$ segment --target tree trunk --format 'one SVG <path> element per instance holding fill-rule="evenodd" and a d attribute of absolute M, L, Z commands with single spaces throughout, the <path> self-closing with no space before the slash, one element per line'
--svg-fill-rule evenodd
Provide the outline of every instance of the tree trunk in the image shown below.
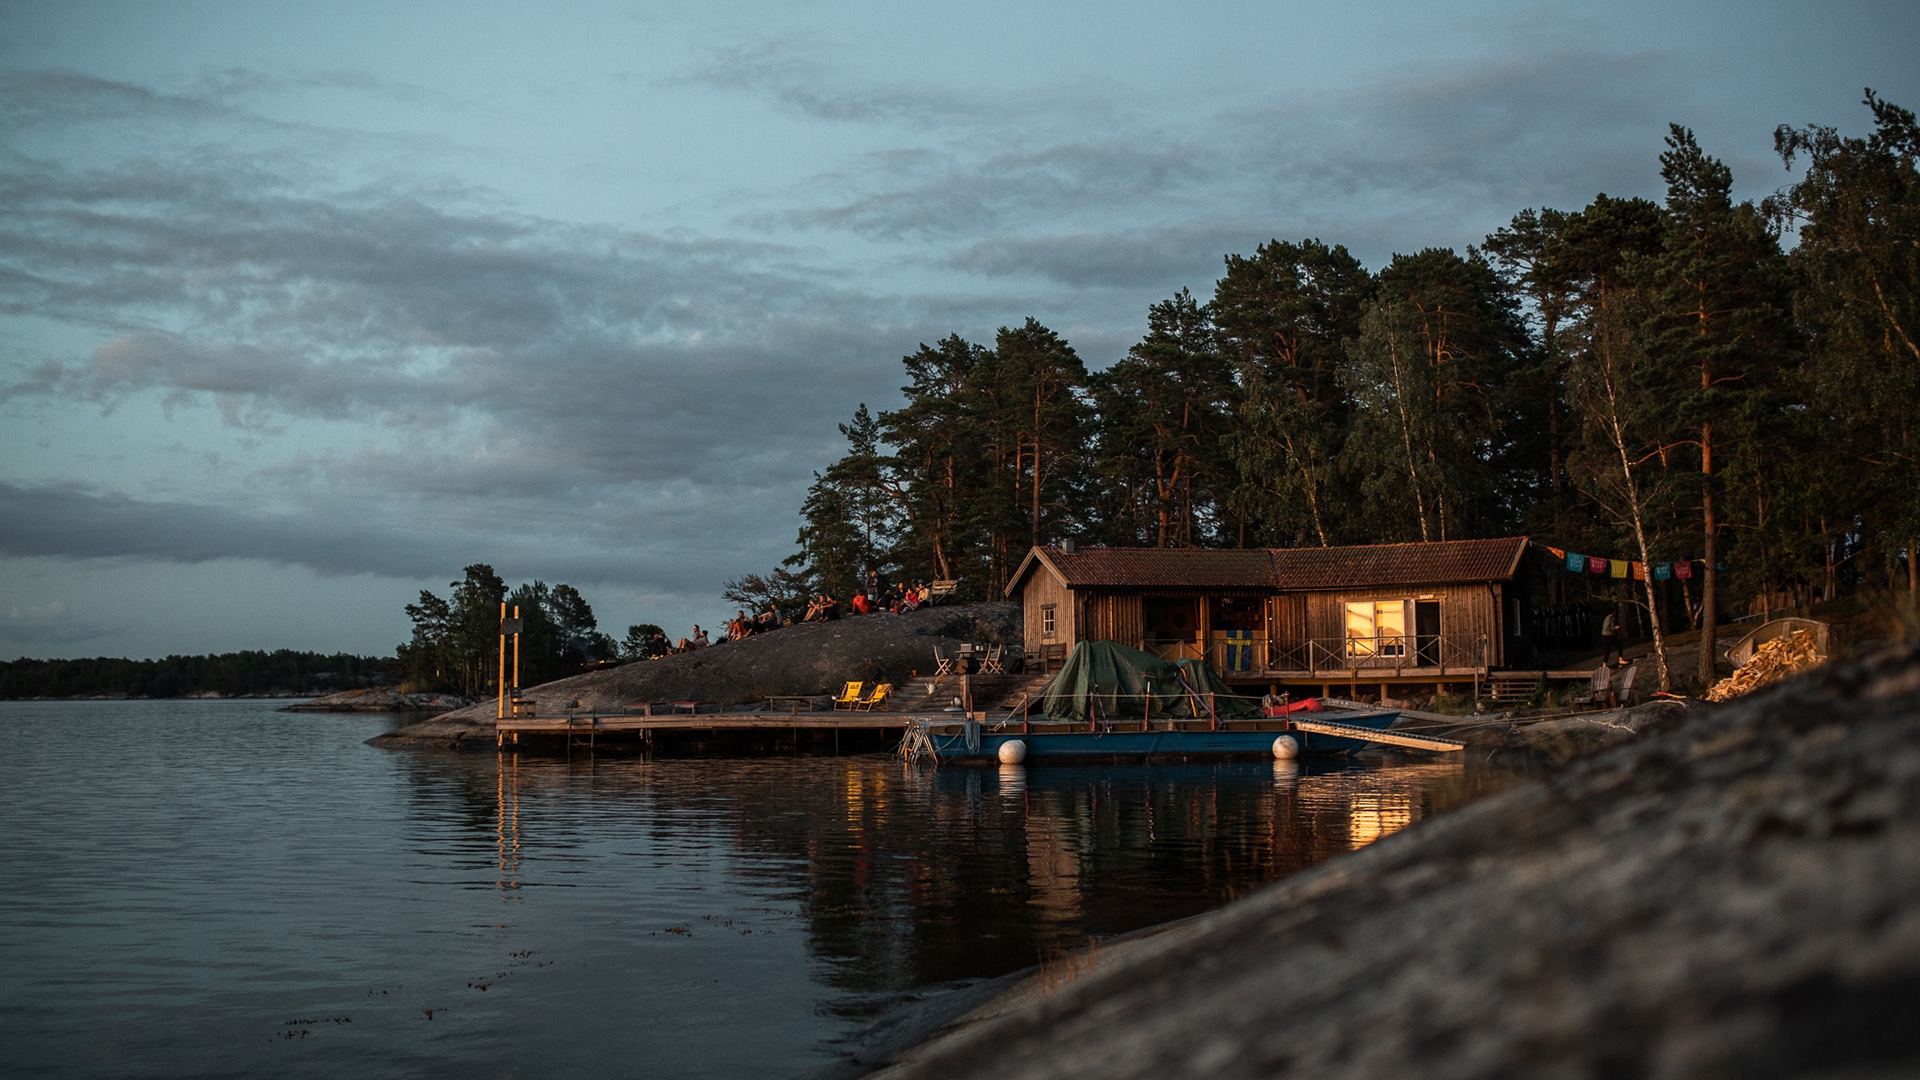
<path fill-rule="evenodd" d="M 1717 584 L 1717 521 L 1715 512 L 1712 467 L 1712 423 L 1702 424 L 1701 450 L 1702 456 L 1702 495 L 1705 569 L 1703 574 L 1700 649 L 1697 673 L 1703 688 L 1711 686 L 1716 680 Z"/>

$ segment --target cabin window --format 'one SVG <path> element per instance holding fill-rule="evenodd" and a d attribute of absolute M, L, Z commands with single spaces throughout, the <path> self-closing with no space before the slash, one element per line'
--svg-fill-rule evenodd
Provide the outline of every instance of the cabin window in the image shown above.
<path fill-rule="evenodd" d="M 1218 597 L 1213 599 L 1210 624 L 1213 631 L 1244 631 L 1258 634 L 1266 630 L 1265 601 L 1261 598 Z"/>
<path fill-rule="evenodd" d="M 1143 625 L 1149 642 L 1163 644 L 1196 642 L 1198 638 L 1199 620 L 1199 600 L 1191 597 L 1148 598 L 1143 601 L 1142 610 Z"/>
<path fill-rule="evenodd" d="M 1054 638 L 1056 625 L 1055 614 L 1055 605 L 1047 604 L 1041 607 L 1043 640 L 1050 640 Z"/>
<path fill-rule="evenodd" d="M 1350 657 L 1386 656 L 1399 657 L 1406 655 L 1407 600 L 1349 602 L 1345 604 L 1347 649 Z"/>

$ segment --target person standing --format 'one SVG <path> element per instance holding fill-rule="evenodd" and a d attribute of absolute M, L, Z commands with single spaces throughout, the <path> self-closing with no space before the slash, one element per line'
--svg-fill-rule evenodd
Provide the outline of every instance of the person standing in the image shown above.
<path fill-rule="evenodd" d="M 1610 611 L 1604 618 L 1601 629 L 1601 635 L 1604 648 L 1603 665 L 1609 664 L 1616 652 L 1624 662 L 1624 651 L 1620 647 L 1620 637 L 1616 613 Z"/>

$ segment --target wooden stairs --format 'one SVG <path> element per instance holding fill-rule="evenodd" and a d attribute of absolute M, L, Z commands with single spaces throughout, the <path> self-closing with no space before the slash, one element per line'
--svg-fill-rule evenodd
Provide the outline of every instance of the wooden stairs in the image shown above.
<path fill-rule="evenodd" d="M 913 679 L 897 688 L 889 711 L 931 716 L 945 715 L 953 707 L 955 697 L 963 697 L 963 677 L 966 689 L 971 691 L 973 709 L 994 716 L 1002 716 L 1022 708 L 1029 699 L 1036 702 L 1052 679 L 1052 674 L 1017 674 L 923 677 Z"/>
<path fill-rule="evenodd" d="M 1540 676 L 1536 674 L 1523 675 L 1495 675 L 1488 684 L 1488 693 L 1491 700 L 1502 703 L 1525 702 L 1533 697 L 1541 682 Z"/>

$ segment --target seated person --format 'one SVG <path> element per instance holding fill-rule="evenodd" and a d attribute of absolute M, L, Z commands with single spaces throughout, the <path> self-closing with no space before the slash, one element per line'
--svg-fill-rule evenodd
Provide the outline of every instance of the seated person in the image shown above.
<path fill-rule="evenodd" d="M 671 654 L 672 646 L 663 632 L 654 634 L 648 644 L 648 655 L 649 659 L 665 656 Z"/>
<path fill-rule="evenodd" d="M 851 603 L 852 610 L 856 613 L 863 614 L 872 612 L 875 608 L 865 593 L 855 593 Z"/>
<path fill-rule="evenodd" d="M 771 607 L 766 611 L 755 618 L 756 632 L 762 632 L 777 628 L 782 624 L 777 608 Z"/>
<path fill-rule="evenodd" d="M 731 640 L 738 640 L 748 635 L 752 630 L 743 610 L 736 612 L 736 617 L 728 622 L 727 629 L 727 637 Z"/>
<path fill-rule="evenodd" d="M 694 631 L 693 647 L 697 649 L 708 647 L 711 643 L 706 632 L 695 624 Z"/>

